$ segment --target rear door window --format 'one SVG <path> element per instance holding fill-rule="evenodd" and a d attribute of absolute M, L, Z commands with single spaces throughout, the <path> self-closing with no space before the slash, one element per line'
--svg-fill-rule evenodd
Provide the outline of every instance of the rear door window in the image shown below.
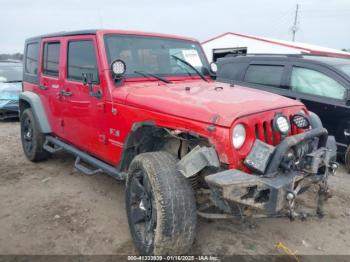
<path fill-rule="evenodd" d="M 220 78 L 241 81 L 243 70 L 244 72 L 247 65 L 247 63 L 232 63 L 228 62 L 226 63 L 222 63 L 222 65 L 219 61 L 218 65 L 219 69 L 217 73 L 217 78 L 220 79 Z"/>
<path fill-rule="evenodd" d="M 97 83 L 99 81 L 96 54 L 94 46 L 93 41 L 89 40 L 79 40 L 75 41 L 70 41 L 68 47 L 68 69 L 67 75 L 70 80 L 82 81 L 82 73 L 92 73 L 93 77 L 93 82 Z"/>
<path fill-rule="evenodd" d="M 318 71 L 310 69 L 299 67 L 293 67 L 291 77 L 291 81 L 290 85 L 292 90 L 298 92 L 320 96 L 329 98 L 340 99 L 344 99 L 345 95 L 345 88 L 338 82 L 332 78 Z"/>
<path fill-rule="evenodd" d="M 58 42 L 48 42 L 50 43 L 45 43 L 44 47 L 43 62 L 43 74 L 53 76 L 58 76 L 59 74 L 59 63 L 60 43 Z"/>
<path fill-rule="evenodd" d="M 25 73 L 27 74 L 34 75 L 38 75 L 39 57 L 39 43 L 31 43 L 27 45 L 25 59 Z"/>
<path fill-rule="evenodd" d="M 257 84 L 266 85 L 276 87 L 280 87 L 284 68 L 284 66 L 274 65 L 250 65 L 247 70 L 246 74 L 245 75 L 245 82 Z"/>

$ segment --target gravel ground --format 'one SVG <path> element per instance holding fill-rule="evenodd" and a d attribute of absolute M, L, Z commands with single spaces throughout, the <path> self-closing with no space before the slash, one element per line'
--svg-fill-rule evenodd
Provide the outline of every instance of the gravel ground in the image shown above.
<path fill-rule="evenodd" d="M 34 164 L 26 160 L 22 152 L 19 134 L 19 123 L 15 121 L 0 122 L 0 254 L 136 254 L 129 232 L 124 205 L 124 184 L 106 175 L 87 177 L 73 169 L 74 160 L 70 155 L 60 154 L 45 162 Z M 321 220 L 317 218 L 310 218 L 305 221 L 290 221 L 286 218 L 258 219 L 247 221 L 210 221 L 199 219 L 198 232 L 192 252 L 198 254 L 230 255 L 235 254 L 282 254 L 283 252 L 275 248 L 276 242 L 281 242 L 290 249 L 298 254 L 314 254 L 318 255 L 333 254 L 350 254 L 350 176 L 341 168 L 337 175 L 330 178 L 330 185 L 334 196 L 326 204 L 326 216 Z M 315 192 L 309 192 L 303 202 L 310 207 L 314 205 Z"/>

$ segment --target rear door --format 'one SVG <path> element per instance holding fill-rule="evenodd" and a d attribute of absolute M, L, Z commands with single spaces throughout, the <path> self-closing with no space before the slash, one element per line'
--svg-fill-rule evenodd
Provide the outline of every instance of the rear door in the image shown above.
<path fill-rule="evenodd" d="M 73 36 L 65 38 L 65 73 L 62 90 L 60 94 L 64 102 L 64 139 L 81 149 L 97 157 L 102 156 L 106 148 L 105 120 L 104 107 L 104 93 L 100 85 L 100 78 L 102 75 L 100 70 L 101 66 L 99 63 L 96 40 L 94 35 L 84 35 L 82 36 Z M 85 73 L 91 73 L 93 76 L 93 88 L 95 91 L 100 90 L 103 95 L 99 98 L 90 96 L 88 85 L 84 84 L 82 75 Z"/>
<path fill-rule="evenodd" d="M 41 65 L 39 85 L 37 91 L 40 95 L 41 99 L 45 106 L 46 113 L 50 122 L 51 127 L 54 133 L 61 136 L 63 131 L 62 126 L 62 109 L 63 105 L 59 95 L 60 89 L 62 86 L 62 73 L 60 69 L 62 66 L 62 44 L 60 38 L 51 38 L 47 39 L 44 39 L 41 44 Z"/>

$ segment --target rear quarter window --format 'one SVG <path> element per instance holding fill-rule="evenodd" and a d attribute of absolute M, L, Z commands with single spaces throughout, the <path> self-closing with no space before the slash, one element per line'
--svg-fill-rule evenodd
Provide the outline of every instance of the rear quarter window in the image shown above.
<path fill-rule="evenodd" d="M 38 75 L 39 61 L 39 43 L 31 43 L 26 46 L 25 64 L 25 73 L 33 75 Z"/>
<path fill-rule="evenodd" d="M 266 65 L 250 65 L 247 70 L 246 74 L 245 75 L 245 82 L 270 86 L 279 87 L 281 83 L 284 66 Z"/>
<path fill-rule="evenodd" d="M 38 41 L 32 41 L 25 44 L 24 66 L 23 75 L 23 81 L 26 82 L 34 84 L 38 84 L 39 82 L 39 66 L 40 50 L 40 46 L 39 44 L 40 40 L 36 40 Z"/>

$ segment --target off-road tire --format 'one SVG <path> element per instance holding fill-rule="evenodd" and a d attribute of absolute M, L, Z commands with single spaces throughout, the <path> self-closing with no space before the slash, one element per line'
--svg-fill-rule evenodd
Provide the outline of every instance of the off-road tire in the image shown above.
<path fill-rule="evenodd" d="M 146 255 L 175 255 L 184 254 L 188 252 L 192 246 L 195 237 L 197 217 L 195 197 L 191 186 L 188 180 L 176 170 L 175 165 L 178 160 L 174 155 L 164 151 L 143 153 L 135 157 L 130 165 L 128 177 L 126 185 L 126 206 L 130 231 L 136 247 L 141 254 Z M 145 245 L 140 238 L 140 236 L 136 230 L 132 221 L 131 206 L 132 192 L 131 188 L 133 177 L 142 171 L 146 175 L 150 182 L 153 199 L 152 203 L 155 205 L 156 212 L 156 220 L 153 240 L 150 245 Z"/>
<path fill-rule="evenodd" d="M 27 159 L 33 162 L 37 162 L 45 160 L 49 157 L 50 153 L 43 149 L 43 145 L 45 141 L 45 134 L 41 133 L 37 122 L 30 108 L 26 108 L 23 112 L 20 117 L 21 131 L 21 138 L 23 150 Z M 30 141 L 31 145 L 28 144 Z"/>
<path fill-rule="evenodd" d="M 345 166 L 348 173 L 350 173 L 350 146 L 348 146 L 345 152 L 344 159 Z"/>

